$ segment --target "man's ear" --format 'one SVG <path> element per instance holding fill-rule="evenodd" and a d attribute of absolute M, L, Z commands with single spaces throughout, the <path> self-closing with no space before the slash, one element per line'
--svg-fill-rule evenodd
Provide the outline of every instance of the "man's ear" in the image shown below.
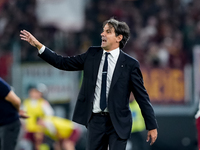
<path fill-rule="evenodd" d="M 122 36 L 121 34 L 117 36 L 117 40 L 118 44 L 123 38 L 123 34 Z"/>

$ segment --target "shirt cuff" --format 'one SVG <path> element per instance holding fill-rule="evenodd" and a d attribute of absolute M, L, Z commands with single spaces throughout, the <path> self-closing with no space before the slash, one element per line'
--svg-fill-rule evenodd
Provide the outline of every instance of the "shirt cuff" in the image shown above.
<path fill-rule="evenodd" d="M 41 49 L 38 51 L 40 55 L 41 54 L 44 52 L 45 48 L 44 44 Z"/>

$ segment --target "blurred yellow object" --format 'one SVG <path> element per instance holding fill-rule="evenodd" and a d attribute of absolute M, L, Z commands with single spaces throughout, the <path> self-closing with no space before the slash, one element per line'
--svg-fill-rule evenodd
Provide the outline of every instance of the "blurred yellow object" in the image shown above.
<path fill-rule="evenodd" d="M 39 146 L 39 150 L 50 150 L 50 147 L 46 144 L 44 143 Z"/>
<path fill-rule="evenodd" d="M 23 105 L 25 108 L 29 117 L 29 118 L 25 120 L 25 126 L 27 131 L 30 132 L 40 132 L 42 131 L 42 127 L 37 124 L 37 118 L 41 118 L 45 115 L 42 109 L 42 105 L 45 101 L 46 100 L 42 99 L 42 98 L 37 100 L 35 105 L 34 106 L 31 104 L 31 100 L 30 99 L 26 99 L 23 104 Z"/>
<path fill-rule="evenodd" d="M 133 100 L 133 101 L 129 103 L 130 108 L 131 110 L 133 123 L 132 124 L 132 132 L 131 130 L 132 134 L 134 132 L 139 132 L 145 130 L 145 123 L 143 117 L 141 113 L 141 111 L 138 104 L 137 104 L 136 100 Z"/>
<path fill-rule="evenodd" d="M 47 116 L 43 118 L 43 122 L 46 122 L 48 124 L 52 124 L 54 127 L 56 131 L 56 133 L 51 132 L 46 126 L 44 130 L 45 135 L 46 135 L 55 140 L 64 139 L 68 139 L 71 135 L 74 129 L 74 125 L 72 121 L 67 119 L 62 118 L 54 116 Z"/>

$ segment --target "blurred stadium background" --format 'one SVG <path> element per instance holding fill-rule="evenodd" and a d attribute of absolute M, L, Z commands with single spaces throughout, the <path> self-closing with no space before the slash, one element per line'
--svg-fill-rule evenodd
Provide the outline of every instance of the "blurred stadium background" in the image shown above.
<path fill-rule="evenodd" d="M 124 21 L 128 24 L 131 30 L 131 37 L 124 51 L 139 60 L 143 74 L 144 82 L 151 99 L 158 120 L 159 128 L 158 130 L 159 134 L 157 141 L 151 148 L 151 150 L 197 150 L 197 134 L 194 116 L 198 108 L 200 88 L 200 0 L 96 0 L 0 0 L 0 76 L 13 86 L 16 93 L 24 100 L 28 95 L 28 87 L 33 84 L 42 83 L 46 85 L 48 90 L 46 94 L 47 99 L 52 105 L 55 110 L 57 115 L 66 118 L 71 118 L 77 94 L 78 93 L 81 80 L 81 72 L 65 72 L 55 69 L 41 60 L 37 55 L 37 50 L 24 41 L 21 41 L 19 36 L 20 30 L 25 29 L 31 32 L 42 43 L 62 55 L 75 55 L 86 51 L 89 46 L 94 45 L 100 45 L 101 40 L 100 35 L 102 28 L 102 22 L 111 17 Z"/>

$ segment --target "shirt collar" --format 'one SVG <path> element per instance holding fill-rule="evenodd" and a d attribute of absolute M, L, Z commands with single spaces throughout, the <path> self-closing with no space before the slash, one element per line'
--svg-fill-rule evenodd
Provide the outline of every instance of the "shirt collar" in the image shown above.
<path fill-rule="evenodd" d="M 113 58 L 118 58 L 120 51 L 119 47 L 109 52 Z M 103 49 L 103 54 L 105 54 L 105 52 L 108 52 L 104 50 Z"/>

